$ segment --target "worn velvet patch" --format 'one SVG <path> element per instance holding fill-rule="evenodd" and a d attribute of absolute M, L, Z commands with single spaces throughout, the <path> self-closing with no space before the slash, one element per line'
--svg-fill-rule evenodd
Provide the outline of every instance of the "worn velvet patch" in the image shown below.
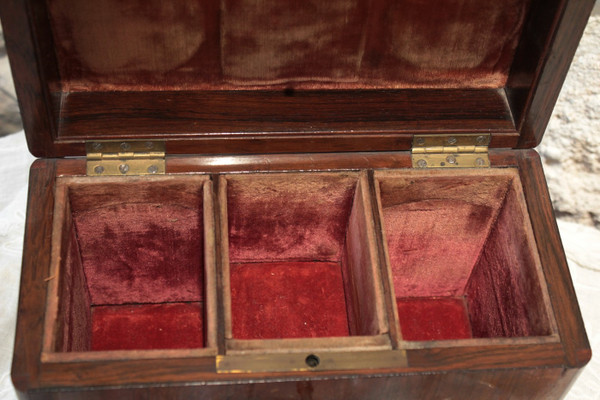
<path fill-rule="evenodd" d="M 276 260 L 297 261 L 340 261 L 342 257 L 342 250 L 357 181 L 357 174 L 343 174 L 315 173 L 313 174 L 264 174 L 233 176 L 227 177 L 227 199 L 229 242 L 229 254 L 231 262 L 264 262 Z"/>
<path fill-rule="evenodd" d="M 81 211 L 75 211 L 74 218 L 79 238 L 84 270 L 93 304 L 151 303 L 177 301 L 198 301 L 202 298 L 203 277 L 201 209 L 168 204 L 149 203 L 121 204 Z"/>
<path fill-rule="evenodd" d="M 438 340 L 463 339 L 471 337 L 471 328 L 467 312 L 465 303 L 463 298 L 438 298 L 432 297 L 430 298 L 405 298 L 397 299 L 397 305 L 402 337 L 405 340 L 415 341 Z"/>
<path fill-rule="evenodd" d="M 536 262 L 534 245 L 526 240 L 526 226 L 515 221 L 524 221 L 523 211 L 519 205 L 519 187 L 513 186 L 507 195 L 497 220 L 488 237 L 480 258 L 474 268 L 465 291 L 475 337 L 504 337 L 541 336 L 550 334 L 550 323 L 545 309 L 540 282 L 540 278 L 533 267 Z"/>
<path fill-rule="evenodd" d="M 491 176 L 446 176 L 438 174 L 426 174 L 410 173 L 400 177 L 380 180 L 380 185 L 383 219 L 396 295 L 402 297 L 458 296 L 462 294 L 506 193 L 511 178 L 505 175 Z"/>
<path fill-rule="evenodd" d="M 290 86 L 307 89 L 408 88 L 422 87 L 445 88 L 498 88 L 505 84 L 529 7 L 530 0 L 331 0 L 327 1 L 313 0 L 185 0 L 174 2 L 155 0 L 98 0 L 89 2 L 70 0 L 46 0 L 51 27 L 64 91 L 89 90 L 153 90 L 234 89 L 242 87 L 269 88 Z"/>
<path fill-rule="evenodd" d="M 551 332 L 536 264 L 535 244 L 530 236 L 526 206 L 518 177 L 513 170 L 486 173 L 464 172 L 450 176 L 440 171 L 412 171 L 396 175 L 389 174 L 379 179 L 383 219 L 402 333 L 405 340 L 437 340 L 467 337 L 518 337 L 546 335 Z"/>
<path fill-rule="evenodd" d="M 113 306 L 96 306 L 92 308 L 92 331 L 91 350 L 97 351 L 104 350 L 134 350 L 204 348 L 204 312 L 202 303 L 187 303 L 143 304 Z"/>
<path fill-rule="evenodd" d="M 232 323 L 232 330 L 234 339 L 314 338 L 319 337 L 349 336 L 349 331 L 341 268 L 340 263 L 324 262 L 265 262 L 232 264 L 230 268 Z"/>

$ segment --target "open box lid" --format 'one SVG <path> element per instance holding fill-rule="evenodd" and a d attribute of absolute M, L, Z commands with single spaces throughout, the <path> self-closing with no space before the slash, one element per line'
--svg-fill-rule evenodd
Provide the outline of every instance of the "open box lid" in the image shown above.
<path fill-rule="evenodd" d="M 415 134 L 492 133 L 491 147 L 523 148 L 539 144 L 595 0 L 303 0 L 183 0 L 176 2 L 137 0 L 2 0 L 0 13 L 30 152 L 39 157 L 84 156 L 86 140 L 165 139 L 168 154 L 372 151 L 409 150 Z"/>

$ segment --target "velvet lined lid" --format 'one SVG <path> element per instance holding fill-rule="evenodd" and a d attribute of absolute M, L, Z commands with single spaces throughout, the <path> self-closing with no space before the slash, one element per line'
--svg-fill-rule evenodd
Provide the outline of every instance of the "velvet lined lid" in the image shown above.
<path fill-rule="evenodd" d="M 37 156 L 84 155 L 84 141 L 123 138 L 166 138 L 168 153 L 241 153 L 266 152 L 375 151 L 410 149 L 413 134 L 455 132 L 490 132 L 493 136 L 491 147 L 531 147 L 539 142 L 572 56 L 594 0 L 426 0 L 344 0 L 320 1 L 228 0 L 140 1 L 11 0 L 0 3 L 0 11 L 30 150 Z M 551 85 L 539 85 L 544 79 L 553 81 Z"/>
<path fill-rule="evenodd" d="M 48 0 L 48 8 L 63 91 L 238 89 L 250 87 L 257 90 L 290 87 L 298 89 L 331 89 L 474 88 L 499 88 L 504 86 L 529 6 L 529 0 L 490 1 L 474 0 L 415 0 L 371 2 L 367 0 L 307 0 L 302 2 L 262 0 L 181 1 L 177 2 L 100 0 L 89 2 L 66 0 Z"/>

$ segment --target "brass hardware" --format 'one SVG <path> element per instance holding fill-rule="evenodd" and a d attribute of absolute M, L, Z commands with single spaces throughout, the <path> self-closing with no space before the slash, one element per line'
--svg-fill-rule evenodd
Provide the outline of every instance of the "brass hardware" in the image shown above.
<path fill-rule="evenodd" d="M 415 135 L 413 139 L 412 156 L 412 164 L 414 168 L 490 168 L 490 163 L 488 153 L 488 147 L 492 136 L 488 134 L 458 134 L 456 135 Z"/>
<path fill-rule="evenodd" d="M 165 174 L 165 143 L 160 141 L 120 141 L 116 142 L 108 141 L 95 141 L 86 143 L 87 159 L 87 176 L 96 176 L 133 175 L 152 175 Z"/>
<path fill-rule="evenodd" d="M 406 351 L 402 350 L 378 350 L 376 351 L 342 352 L 317 351 L 310 353 L 300 353 L 250 354 L 218 355 L 216 361 L 216 369 L 218 373 L 250 373 L 283 372 L 324 371 L 393 368 L 407 367 Z"/>

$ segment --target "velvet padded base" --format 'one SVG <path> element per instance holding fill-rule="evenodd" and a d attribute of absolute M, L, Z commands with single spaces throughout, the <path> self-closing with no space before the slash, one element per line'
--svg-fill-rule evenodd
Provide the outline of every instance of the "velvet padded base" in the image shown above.
<path fill-rule="evenodd" d="M 341 267 L 339 263 L 325 262 L 273 262 L 269 263 L 247 263 L 231 264 L 232 333 L 235 339 L 260 339 L 295 338 L 348 336 L 349 332 Z"/>
<path fill-rule="evenodd" d="M 97 306 L 92 308 L 92 350 L 134 350 L 204 348 L 203 303 L 193 302 L 195 303 L 180 303 L 148 304 L 113 306 Z"/>
<path fill-rule="evenodd" d="M 400 323 L 402 336 L 404 340 L 437 340 L 460 339 L 468 338 L 472 337 L 470 324 L 464 300 L 463 298 L 450 298 L 411 298 L 397 299 L 398 314 Z"/>

